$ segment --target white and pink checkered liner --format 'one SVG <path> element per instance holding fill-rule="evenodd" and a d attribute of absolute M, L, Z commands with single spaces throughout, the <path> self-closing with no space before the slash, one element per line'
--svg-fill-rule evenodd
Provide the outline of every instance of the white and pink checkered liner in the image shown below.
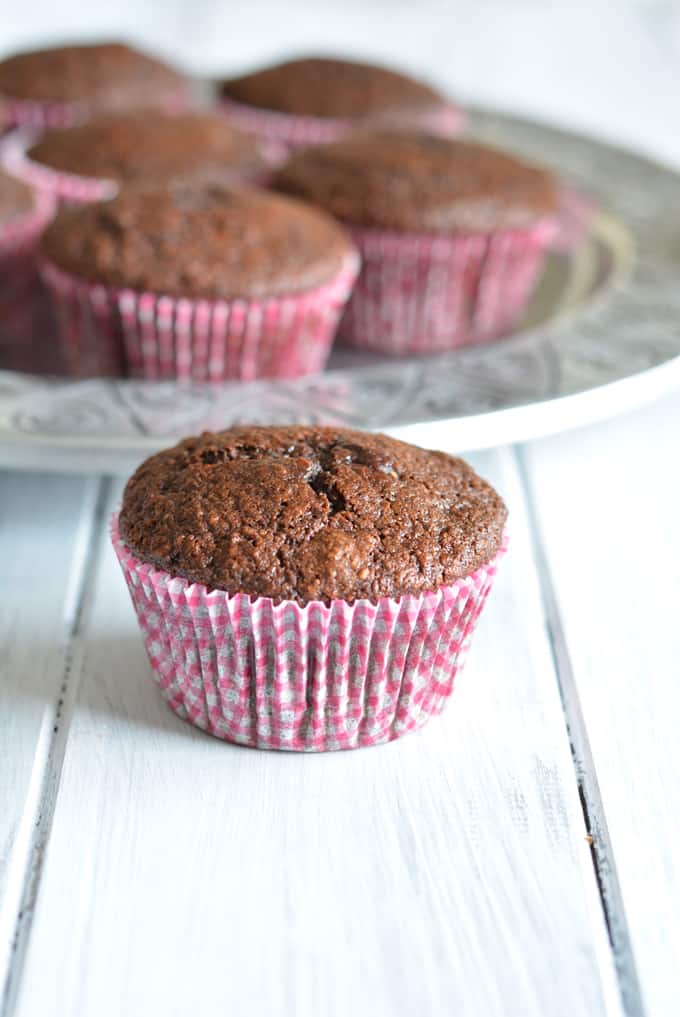
<path fill-rule="evenodd" d="M 119 374 L 123 365 L 128 375 L 149 379 L 191 379 L 197 381 L 220 381 L 225 379 L 292 378 L 322 370 L 329 354 L 338 322 L 357 275 L 359 263 L 356 253 L 350 250 L 337 276 L 315 289 L 264 300 L 195 300 L 103 286 L 66 273 L 50 262 L 42 263 L 42 276 L 54 298 L 67 361 L 78 374 Z"/>
<path fill-rule="evenodd" d="M 0 119 L 13 127 L 28 127 L 43 130 L 50 128 L 67 127 L 84 122 L 95 112 L 104 112 L 92 109 L 87 103 L 81 102 L 42 101 L 22 99 L 0 95 Z M 167 96 L 161 107 L 170 111 L 180 111 L 191 106 L 191 90 L 188 84 L 185 89 L 180 88 L 176 93 Z"/>
<path fill-rule="evenodd" d="M 111 523 L 112 542 L 125 576 L 157 684 L 169 706 L 183 719 L 222 739 L 259 748 L 313 751 L 354 748 L 387 742 L 419 727 L 442 710 L 465 659 L 471 636 L 506 548 L 506 540 L 493 560 L 467 577 L 431 593 L 394 600 L 312 602 L 303 607 L 289 600 L 275 605 L 271 599 L 228 593 L 178 579 L 137 559 L 121 542 L 116 516 Z"/>
<path fill-rule="evenodd" d="M 530 297 L 557 227 L 555 220 L 546 219 L 527 229 L 497 231 L 491 234 L 411 235 L 367 228 L 347 227 L 362 259 L 362 269 L 339 329 L 340 337 L 355 346 L 393 354 L 439 352 L 500 337 L 515 325 Z"/>
<path fill-rule="evenodd" d="M 597 203 L 591 196 L 568 186 L 563 186 L 560 193 L 560 204 L 556 234 L 551 243 L 551 249 L 559 251 L 570 251 L 577 247 L 585 238 L 597 213 Z"/>
<path fill-rule="evenodd" d="M 41 130 L 58 127 L 71 126 L 84 120 L 87 115 L 87 107 L 81 104 L 56 102 L 46 102 L 18 99 L 0 95 L 0 117 L 12 126 L 37 128 Z"/>
<path fill-rule="evenodd" d="M 118 188 L 115 181 L 84 177 L 75 174 L 56 171 L 29 158 L 27 152 L 37 140 L 39 133 L 34 130 L 24 128 L 12 132 L 0 145 L 0 162 L 5 170 L 31 186 L 37 191 L 51 195 L 59 202 L 71 204 L 84 204 L 112 198 L 117 192 Z"/>
<path fill-rule="evenodd" d="M 356 129 L 357 124 L 351 120 L 296 115 L 259 109 L 223 96 L 220 100 L 219 110 L 233 126 L 265 138 L 284 143 L 289 149 L 316 144 L 325 144 L 339 139 Z M 417 114 L 412 114 L 407 118 L 384 118 L 373 121 L 373 126 L 388 126 L 400 123 L 418 127 L 436 134 L 453 135 L 461 132 L 465 122 L 464 110 L 454 104 L 442 104 L 440 107 Z"/>
<path fill-rule="evenodd" d="M 54 213 L 54 202 L 48 195 L 35 194 L 33 210 L 0 227 L 0 318 L 4 332 L 16 339 L 30 339 L 34 322 L 40 310 L 39 305 L 47 300 L 39 285 L 36 254 L 39 237 Z"/>

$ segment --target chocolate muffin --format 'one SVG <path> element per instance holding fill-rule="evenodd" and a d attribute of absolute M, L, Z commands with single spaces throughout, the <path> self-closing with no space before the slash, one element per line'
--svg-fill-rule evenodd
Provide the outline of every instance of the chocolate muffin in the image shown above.
<path fill-rule="evenodd" d="M 119 110 L 150 106 L 161 107 L 172 105 L 180 98 L 184 101 L 187 94 L 187 83 L 185 78 L 167 65 L 124 44 L 110 43 L 71 45 L 19 53 L 0 61 L 0 95 L 5 99 L 34 104 L 72 106 L 85 115 L 95 110 Z"/>
<path fill-rule="evenodd" d="M 439 107 L 445 100 L 435 89 L 406 75 L 380 66 L 334 58 L 309 57 L 289 61 L 224 81 L 221 87 L 222 95 L 252 107 L 282 113 L 323 118 L 358 119 L 431 111 Z"/>
<path fill-rule="evenodd" d="M 357 274 L 359 258 L 338 222 L 311 206 L 267 192 L 227 186 L 202 179 L 176 178 L 153 186 L 128 186 L 111 200 L 62 209 L 42 238 L 42 274 L 60 311 L 62 342 L 69 352 L 69 363 L 87 364 L 87 373 L 102 373 L 99 362 L 111 370 L 151 379 L 178 378 L 200 381 L 251 380 L 262 377 L 292 378 L 324 368 L 339 320 Z"/>
<path fill-rule="evenodd" d="M 472 142 L 449 139 L 417 132 L 380 131 L 357 134 L 337 142 L 300 151 L 277 173 L 272 184 L 277 190 L 306 199 L 347 223 L 404 232 L 450 233 L 456 231 L 488 232 L 492 230 L 523 227 L 557 211 L 558 188 L 552 175 L 509 154 Z"/>
<path fill-rule="evenodd" d="M 446 135 L 458 133 L 464 121 L 463 110 L 428 85 L 392 70 L 378 66 L 337 59 L 312 57 L 291 61 L 223 82 L 222 86 L 221 109 L 224 116 L 237 126 L 282 143 L 291 148 L 335 140 L 346 135 L 359 126 L 382 124 L 411 125 Z"/>
<path fill-rule="evenodd" d="M 273 187 L 279 191 L 304 198 L 336 216 L 348 227 L 362 257 L 362 270 L 340 329 L 340 335 L 353 345 L 393 355 L 441 352 L 507 335 L 517 324 L 536 285 L 555 227 L 559 190 L 553 175 L 511 155 L 476 143 L 443 138 L 418 132 L 366 131 L 336 142 L 299 151 L 273 178 Z"/>
<path fill-rule="evenodd" d="M 127 484 L 120 516 L 120 535 L 137 557 L 177 576 L 225 591 L 299 602 L 391 598 L 435 590 L 466 576 L 493 558 L 500 546 L 507 512 L 501 498 L 461 460 L 439 452 L 426 451 L 382 435 L 324 427 L 239 427 L 186 440 L 148 459 Z"/>
<path fill-rule="evenodd" d="M 62 210 L 43 236 L 42 249 L 49 261 L 68 273 L 93 282 L 174 296 L 209 299 L 256 298 L 308 290 L 323 284 L 337 272 L 351 247 L 342 229 L 330 217 L 302 203 L 273 194 L 209 182 L 184 180 L 157 187 L 129 187 L 111 201 Z"/>
<path fill-rule="evenodd" d="M 145 111 L 132 112 L 95 118 L 82 125 L 51 130 L 27 152 L 31 160 L 56 171 L 85 177 L 112 180 L 119 184 L 147 182 L 174 176 L 202 176 L 214 181 L 231 179 L 237 176 L 256 176 L 264 172 L 269 162 L 265 145 L 253 136 L 229 127 L 221 117 L 210 113 L 187 113 L 171 116 Z"/>
<path fill-rule="evenodd" d="M 328 427 L 292 426 L 288 427 L 239 427 L 186 440 L 144 462 L 126 485 L 121 513 L 112 520 L 111 534 L 161 693 L 178 716 L 220 738 L 261 748 L 318 751 L 380 744 L 418 728 L 442 710 L 453 689 L 506 545 L 502 535 L 507 511 L 500 497 L 460 459 L 419 449 L 381 435 Z"/>
<path fill-rule="evenodd" d="M 22 182 L 0 170 L 0 228 L 9 225 L 33 211 L 34 207 L 34 197 L 31 188 Z"/>

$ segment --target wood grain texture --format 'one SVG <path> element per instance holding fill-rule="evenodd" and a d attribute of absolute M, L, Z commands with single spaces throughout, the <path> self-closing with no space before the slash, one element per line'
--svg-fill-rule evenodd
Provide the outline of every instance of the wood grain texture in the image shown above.
<path fill-rule="evenodd" d="M 583 441 L 564 438 L 534 444 L 526 455 L 545 550 L 551 570 L 577 690 L 601 794 L 647 1017 L 666 1017 L 680 1008 L 680 854 L 680 743 L 677 736 L 680 717 L 680 628 L 677 617 L 680 600 L 680 475 L 677 464 L 680 441 L 680 404 L 676 397 L 619 422 L 583 432 Z"/>
<path fill-rule="evenodd" d="M 0 477 L 0 782 L 0 999 L 5 982 L 43 794 L 47 763 L 59 718 L 73 620 L 86 553 L 97 482 L 90 480 L 42 475 L 24 476 L 2 473 Z"/>
<path fill-rule="evenodd" d="M 152 684 L 130 605 L 112 553 L 103 552 L 84 629 L 83 671 L 16 1013 L 17 1017 L 160 1014 L 347 1015 L 412 1015 L 597 1015 L 621 1012 L 530 555 L 520 493 L 510 455 L 479 456 L 478 465 L 508 497 L 513 515 L 513 548 L 503 567 L 464 677 L 447 713 L 418 734 L 378 749 L 306 757 L 234 748 L 184 726 L 165 708 Z"/>
<path fill-rule="evenodd" d="M 106 551 L 83 622 L 86 645 L 69 649 L 82 690 L 73 713 L 61 787 L 25 965 L 15 964 L 18 1000 L 3 1017 L 220 1014 L 279 1015 L 471 1015 L 600 1017 L 620 1009 L 576 794 L 516 477 L 504 456 L 477 460 L 512 502 L 513 543 L 457 693 L 445 716 L 403 743 L 347 755 L 303 759 L 234 749 L 188 729 L 165 710 L 152 685 L 135 624 L 113 557 Z M 680 934 L 678 696 L 680 550 L 678 544 L 680 407 L 670 400 L 656 410 L 528 449 L 528 470 L 587 741 L 613 847 L 602 868 L 615 868 L 647 1017 L 678 1013 Z M 398 14 L 381 3 L 324 4 L 324 12 L 264 1 L 235 21 L 232 6 L 212 0 L 165 4 L 163 19 L 149 0 L 126 0 L 113 11 L 66 0 L 13 7 L 3 25 L 2 51 L 86 32 L 132 36 L 200 71 L 232 69 L 295 49 L 333 47 L 406 65 L 464 96 L 605 134 L 679 162 L 680 136 L 675 124 L 680 65 L 676 57 L 679 17 L 673 5 L 651 5 L 642 14 L 568 5 L 558 12 L 528 2 L 488 5 L 399 4 Z M 69 631 L 82 578 L 92 491 L 73 479 L 0 476 L 0 982 L 4 975 L 31 862 L 41 804 L 50 804 L 45 784 Z"/>

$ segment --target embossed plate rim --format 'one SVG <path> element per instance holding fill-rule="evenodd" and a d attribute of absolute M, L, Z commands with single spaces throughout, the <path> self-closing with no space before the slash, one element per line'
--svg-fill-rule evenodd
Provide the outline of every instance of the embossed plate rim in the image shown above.
<path fill-rule="evenodd" d="M 0 372 L 0 465 L 63 469 L 126 469 L 154 448 L 167 444 L 178 432 L 194 430 L 197 413 L 203 425 L 227 424 L 234 419 L 321 420 L 387 431 L 425 443 L 460 451 L 540 436 L 602 419 L 644 403 L 680 384 L 680 259 L 680 242 L 667 222 L 668 201 L 680 191 L 680 174 L 635 153 L 578 134 L 502 114 L 478 110 L 471 115 L 472 133 L 555 166 L 576 188 L 591 194 L 606 211 L 629 231 L 636 254 L 630 271 L 622 273 L 606 297 L 589 301 L 577 315 L 571 312 L 494 346 L 469 348 L 454 355 L 341 370 L 296 382 L 261 382 L 251 386 L 218 388 L 224 398 L 221 407 L 215 401 L 214 388 L 99 379 L 73 382 Z M 170 399 L 188 402 L 170 433 L 147 432 L 138 416 L 170 385 Z M 53 433 L 24 426 L 32 411 L 38 421 L 41 407 L 55 399 L 77 416 L 79 406 L 84 415 L 80 431 Z M 93 432 L 85 411 L 100 401 L 109 402 L 123 431 Z"/>

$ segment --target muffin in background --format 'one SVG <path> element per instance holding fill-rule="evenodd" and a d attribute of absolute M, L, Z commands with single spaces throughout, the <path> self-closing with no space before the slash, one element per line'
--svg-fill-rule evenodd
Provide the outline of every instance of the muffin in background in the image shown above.
<path fill-rule="evenodd" d="M 12 341 L 29 342 L 35 325 L 45 314 L 46 298 L 40 283 L 37 268 L 37 245 L 41 234 L 53 214 L 53 203 L 47 195 L 35 195 L 27 185 L 0 171 L 0 343 L 4 344 Z"/>
<path fill-rule="evenodd" d="M 292 377 L 320 370 L 325 364 L 340 315 L 358 271 L 357 255 L 341 227 L 330 216 L 302 203 L 262 191 L 185 178 L 156 186 L 125 188 L 112 200 L 62 210 L 42 238 L 43 276 L 58 309 L 63 340 L 70 362 L 79 373 L 129 373 L 136 377 L 208 380 Z"/>
<path fill-rule="evenodd" d="M 257 747 L 308 751 L 349 748 L 386 742 L 420 726 L 443 708 L 467 653 L 469 642 L 505 548 L 506 509 L 501 498 L 461 460 L 381 436 L 338 428 L 308 427 L 241 427 L 188 439 L 144 462 L 126 485 L 121 512 L 112 522 L 112 539 L 133 601 L 157 684 L 170 707 L 181 717 L 220 738 Z"/>
<path fill-rule="evenodd" d="M 166 64 L 127 45 L 115 41 L 92 44 L 81 43 L 18 53 L 0 61 L 0 114 L 8 119 L 12 126 L 48 127 L 65 126 L 84 121 L 97 112 L 149 107 L 171 110 L 185 108 L 190 102 L 190 86 L 187 78 Z"/>
<path fill-rule="evenodd" d="M 123 113 L 98 116 L 83 124 L 49 130 L 36 142 L 21 134 L 5 144 L 1 157 L 5 168 L 38 189 L 46 191 L 63 203 L 84 203 L 112 198 L 121 185 L 148 184 L 175 177 L 199 177 L 219 183 L 245 181 L 266 182 L 274 166 L 282 161 L 283 151 L 280 146 L 231 127 L 215 112 L 188 112 L 172 115 L 150 110 L 136 110 Z"/>
<path fill-rule="evenodd" d="M 463 125 L 464 115 L 460 107 L 428 85 L 400 72 L 376 65 L 329 57 L 305 57 L 270 66 L 242 76 L 223 81 L 220 86 L 222 113 L 236 126 L 285 143 L 289 148 L 333 141 L 360 127 L 388 123 L 418 126 L 423 129 L 448 134 L 457 133 Z"/>
<path fill-rule="evenodd" d="M 29 186 L 0 171 L 0 229 L 11 226 L 22 219 L 34 209 L 34 196 Z"/>
<path fill-rule="evenodd" d="M 503 336 L 515 325 L 530 298 L 556 227 L 560 191 L 554 176 L 511 155 L 479 144 L 409 131 L 365 131 L 329 145 L 314 146 L 295 153 L 273 178 L 273 188 L 316 204 L 345 224 L 362 257 L 362 270 L 339 331 L 350 344 L 392 354 L 439 352 Z"/>

